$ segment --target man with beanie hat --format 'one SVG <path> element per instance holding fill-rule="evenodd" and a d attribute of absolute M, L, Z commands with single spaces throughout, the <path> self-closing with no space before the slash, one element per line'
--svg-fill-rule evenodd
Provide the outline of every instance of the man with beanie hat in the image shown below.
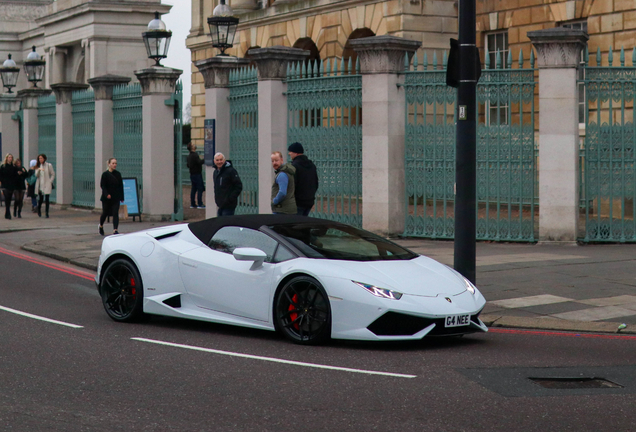
<path fill-rule="evenodd" d="M 296 142 L 291 144 L 288 148 L 289 155 L 292 160 L 292 164 L 296 170 L 295 175 L 295 197 L 297 208 L 297 214 L 307 216 L 314 205 L 315 201 L 315 195 L 318 189 L 319 182 L 316 167 L 313 162 L 304 155 L 304 149 L 301 143 Z"/>

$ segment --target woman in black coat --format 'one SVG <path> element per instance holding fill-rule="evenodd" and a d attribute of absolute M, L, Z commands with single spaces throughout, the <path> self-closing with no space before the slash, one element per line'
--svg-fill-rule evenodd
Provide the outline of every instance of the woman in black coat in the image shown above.
<path fill-rule="evenodd" d="M 108 216 L 112 216 L 114 229 L 113 234 L 118 234 L 119 212 L 120 202 L 123 202 L 124 198 L 123 183 L 121 175 L 116 169 L 117 165 L 117 160 L 111 157 L 108 161 L 108 169 L 102 175 L 100 183 L 102 191 L 101 199 L 103 210 L 100 218 L 99 233 L 104 236 L 103 224 Z"/>
<path fill-rule="evenodd" d="M 14 191 L 14 207 L 13 216 L 21 219 L 21 212 L 23 205 L 24 193 L 26 189 L 26 181 L 28 177 L 28 171 L 22 165 L 21 159 L 17 158 L 14 163 L 16 173 Z"/>
<path fill-rule="evenodd" d="M 15 188 L 17 173 L 16 169 L 13 163 L 13 155 L 8 153 L 5 157 L 4 162 L 0 167 L 0 184 L 4 197 L 6 209 L 5 214 L 5 219 L 11 219 L 11 210 L 10 210 L 12 198 Z"/>

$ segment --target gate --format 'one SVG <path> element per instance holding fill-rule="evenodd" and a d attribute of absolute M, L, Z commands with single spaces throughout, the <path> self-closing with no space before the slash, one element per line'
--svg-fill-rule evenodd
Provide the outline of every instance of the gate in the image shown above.
<path fill-rule="evenodd" d="M 73 143 L 73 205 L 87 207 L 95 207 L 95 112 L 94 93 L 92 89 L 72 92 Z"/>
<path fill-rule="evenodd" d="M 513 69 L 512 55 L 508 56 L 505 66 L 501 64 L 501 57 L 497 54 L 495 67 L 491 69 L 488 56 L 477 89 L 477 239 L 482 240 L 534 242 L 535 238 L 535 213 L 538 208 L 535 193 L 536 172 L 534 136 L 534 56 L 531 52 L 530 68 L 524 68 L 523 52 L 520 52 L 517 68 Z M 454 239 L 456 113 L 456 90 L 446 85 L 446 54 L 439 65 L 436 52 L 430 65 L 426 53 L 420 66 L 416 55 L 411 63 L 405 65 L 406 114 L 405 143 L 405 161 L 406 215 L 404 235 L 441 239 Z"/>
<path fill-rule="evenodd" d="M 56 155 L 56 101 L 54 93 L 47 96 L 42 96 L 38 98 L 38 145 L 39 153 L 47 155 L 47 162 L 51 163 L 57 174 Z M 56 202 L 56 190 L 53 189 L 49 198 L 51 202 Z"/>
<path fill-rule="evenodd" d="M 255 66 L 235 70 L 230 72 L 229 81 L 230 94 L 228 98 L 230 106 L 230 151 L 228 157 L 239 174 L 243 185 L 243 190 L 239 198 L 235 214 L 258 214 L 258 91 L 257 74 Z"/>
<path fill-rule="evenodd" d="M 581 212 L 584 216 L 585 234 L 580 240 L 586 242 L 636 242 L 636 189 L 635 185 L 636 173 L 636 162 L 634 150 L 636 142 L 636 112 L 634 108 L 636 88 L 636 47 L 632 53 L 632 66 L 626 66 L 624 49 L 620 53 L 620 66 L 614 66 L 614 55 L 610 47 L 608 58 L 608 66 L 602 66 L 600 48 L 596 55 L 596 67 L 589 66 L 589 52 L 585 53 L 585 75 L 582 81 L 585 91 L 585 121 L 586 133 L 582 157 Z"/>
<path fill-rule="evenodd" d="M 310 216 L 328 219 L 350 224 L 358 227 L 362 226 L 362 92 L 362 78 L 359 72 L 359 63 L 353 66 L 350 59 L 348 63 L 336 60 L 331 63 L 328 58 L 325 62 L 300 62 L 290 65 L 287 72 L 288 133 L 288 145 L 294 142 L 300 142 L 318 170 L 319 186 L 314 207 Z"/>
<path fill-rule="evenodd" d="M 123 178 L 132 177 L 137 178 L 140 192 L 139 200 L 140 212 L 143 212 L 143 179 L 142 104 L 141 88 L 139 83 L 116 86 L 113 90 L 113 118 L 114 122 L 113 147 L 113 155 L 117 160 L 118 164 L 117 169 L 121 174 Z"/>

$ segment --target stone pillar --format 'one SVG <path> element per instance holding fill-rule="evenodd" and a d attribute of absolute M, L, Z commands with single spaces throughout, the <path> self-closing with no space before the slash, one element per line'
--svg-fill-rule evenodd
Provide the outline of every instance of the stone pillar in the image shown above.
<path fill-rule="evenodd" d="M 195 65 L 203 75 L 205 88 L 205 119 L 216 119 L 216 135 L 215 140 L 216 152 L 222 152 L 228 159 L 230 152 L 230 108 L 228 99 L 229 95 L 229 72 L 233 69 L 248 65 L 250 60 L 229 56 L 217 56 L 204 60 L 196 61 Z M 216 217 L 217 209 L 214 198 L 213 175 L 215 166 L 205 166 L 207 184 L 206 189 L 206 218 Z"/>
<path fill-rule="evenodd" d="M 107 160 L 114 156 L 113 139 L 114 129 L 113 110 L 113 103 L 112 99 L 114 86 L 130 83 L 131 78 L 117 75 L 106 75 L 89 79 L 88 82 L 94 90 L 95 106 L 95 202 L 97 207 L 100 202 L 101 194 L 100 182 L 102 173 L 107 169 Z"/>
<path fill-rule="evenodd" d="M 73 128 L 72 103 L 72 91 L 84 90 L 90 87 L 86 84 L 74 83 L 59 83 L 57 84 L 52 84 L 51 87 L 56 97 L 56 167 L 54 167 L 56 175 L 55 181 L 56 187 L 56 203 L 64 205 L 70 205 L 73 200 Z"/>
<path fill-rule="evenodd" d="M 175 189 L 174 180 L 174 169 L 175 165 L 174 150 L 174 107 L 165 103 L 175 91 L 177 80 L 183 71 L 164 67 L 151 67 L 134 72 L 141 84 L 142 96 L 143 128 L 143 207 L 144 213 L 150 220 L 170 220 L 174 210 Z"/>
<path fill-rule="evenodd" d="M 578 234 L 579 202 L 579 186 L 578 181 L 579 159 L 578 92 L 577 79 L 577 68 L 580 62 L 580 56 L 588 37 L 584 31 L 558 28 L 527 32 L 536 50 L 539 74 L 539 242 L 575 242 Z"/>
<path fill-rule="evenodd" d="M 29 168 L 29 161 L 37 158 L 39 151 L 39 136 L 38 113 L 38 98 L 42 96 L 46 96 L 50 94 L 52 90 L 39 88 L 30 88 L 18 91 L 18 96 L 22 99 L 23 119 L 23 166 Z"/>
<path fill-rule="evenodd" d="M 11 153 L 13 155 L 14 159 L 19 157 L 19 121 L 11 118 L 20 108 L 20 98 L 14 93 L 5 93 L 0 95 L 0 130 L 2 133 L 2 149 L 1 163 L 4 163 L 4 158 L 7 153 Z"/>
<path fill-rule="evenodd" d="M 359 57 L 362 77 L 362 144 L 363 228 L 375 232 L 386 234 L 395 234 L 403 232 L 405 217 L 405 169 L 404 165 L 405 105 L 405 97 L 404 88 L 397 86 L 403 83 L 403 75 L 399 75 L 404 69 L 404 55 L 412 56 L 422 43 L 392 36 L 377 36 L 357 39 L 350 42 Z"/>
<path fill-rule="evenodd" d="M 283 81 L 286 76 L 287 67 L 289 63 L 303 60 L 309 56 L 309 52 L 301 49 L 278 46 L 263 48 L 249 50 L 250 59 L 256 63 L 258 76 L 258 131 L 259 149 L 258 153 L 259 169 L 259 213 L 271 213 L 271 186 L 274 180 L 274 172 L 271 166 L 271 152 L 280 151 L 287 162 L 287 103 L 285 93 L 287 86 Z"/>

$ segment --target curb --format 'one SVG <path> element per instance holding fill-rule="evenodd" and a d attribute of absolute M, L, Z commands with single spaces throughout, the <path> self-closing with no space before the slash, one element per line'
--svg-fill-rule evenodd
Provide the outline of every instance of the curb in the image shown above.
<path fill-rule="evenodd" d="M 523 328 L 530 329 L 552 330 L 580 332 L 605 333 L 636 334 L 636 327 L 629 327 L 619 330 L 618 329 L 620 322 L 584 322 L 563 320 L 552 318 L 532 318 L 491 314 L 480 315 L 480 319 L 489 327 Z"/>
<path fill-rule="evenodd" d="M 23 245 L 20 249 L 30 252 L 60 261 L 62 262 L 71 264 L 97 272 L 97 265 L 90 264 L 72 259 L 69 259 L 61 255 L 55 253 L 44 251 L 44 250 L 26 245 Z"/>

